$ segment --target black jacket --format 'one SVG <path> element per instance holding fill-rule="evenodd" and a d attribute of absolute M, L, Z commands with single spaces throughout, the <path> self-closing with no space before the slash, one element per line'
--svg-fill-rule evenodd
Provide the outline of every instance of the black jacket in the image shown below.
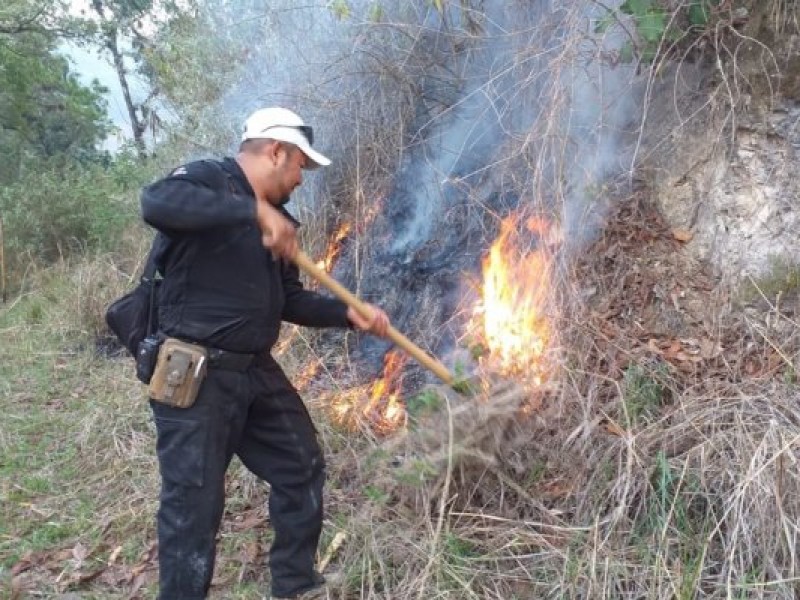
<path fill-rule="evenodd" d="M 141 197 L 142 214 L 145 221 L 161 232 L 168 241 L 158 263 L 164 278 L 161 288 L 159 307 L 160 330 L 166 335 L 234 352 L 261 353 L 271 348 L 277 339 L 282 319 L 300 325 L 319 327 L 348 326 L 346 305 L 337 300 L 303 289 L 296 266 L 274 258 L 263 246 L 256 218 L 254 193 L 239 165 L 230 157 L 222 161 L 202 160 L 180 167 L 167 177 L 144 188 Z"/>

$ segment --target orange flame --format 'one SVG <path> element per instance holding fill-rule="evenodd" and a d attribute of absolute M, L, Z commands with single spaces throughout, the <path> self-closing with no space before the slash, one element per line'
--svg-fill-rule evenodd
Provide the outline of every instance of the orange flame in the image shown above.
<path fill-rule="evenodd" d="M 384 363 L 383 376 L 373 384 L 370 401 L 364 413 L 369 418 L 373 413 L 377 418 L 377 422 L 392 429 L 401 423 L 405 417 L 405 409 L 399 398 L 402 387 L 402 381 L 400 377 L 407 356 L 393 349 L 384 356 Z"/>
<path fill-rule="evenodd" d="M 313 361 L 309 362 L 297 376 L 295 386 L 298 391 L 305 391 L 319 371 L 321 363 L 318 359 Z"/>
<path fill-rule="evenodd" d="M 525 376 L 540 384 L 543 374 L 543 356 L 550 338 L 550 329 L 544 313 L 551 272 L 550 257 L 541 251 L 527 251 L 523 249 L 518 231 L 518 218 L 512 215 L 502 221 L 500 234 L 483 262 L 483 281 L 482 298 L 476 309 L 473 323 L 489 353 L 489 358 L 502 373 Z M 528 230 L 540 236 L 548 232 L 548 224 L 545 219 L 533 218 L 525 223 Z"/>
<path fill-rule="evenodd" d="M 406 359 L 405 355 L 393 350 L 387 353 L 384 359 L 383 375 L 370 385 L 362 386 L 339 395 L 331 404 L 335 419 L 340 423 L 354 428 L 365 424 L 377 432 L 386 433 L 393 431 L 404 424 L 406 417 L 405 407 L 400 397 L 402 386 L 402 368 Z"/>
<path fill-rule="evenodd" d="M 338 229 L 330 239 L 324 258 L 317 262 L 317 266 L 323 269 L 327 272 L 331 271 L 342 249 L 342 242 L 349 234 L 353 225 L 349 222 L 344 222 Z"/>

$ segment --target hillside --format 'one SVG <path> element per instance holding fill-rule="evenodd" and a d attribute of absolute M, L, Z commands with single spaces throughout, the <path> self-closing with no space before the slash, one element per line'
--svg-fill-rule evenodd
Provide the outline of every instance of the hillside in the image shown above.
<path fill-rule="evenodd" d="M 387 310 L 402 331 L 453 369 L 461 385 L 451 390 L 382 342 L 351 332 L 319 332 L 286 326 L 274 354 L 300 389 L 318 427 L 328 466 L 325 521 L 319 559 L 328 572 L 342 573 L 329 598 L 406 599 L 659 598 L 796 598 L 800 592 L 797 527 L 800 517 L 800 444 L 797 202 L 800 141 L 800 5 L 794 0 L 767 2 L 619 3 L 614 22 L 586 29 L 587 14 L 602 24 L 605 11 L 579 3 L 555 12 L 541 4 L 412 3 L 414 14 L 391 10 L 360 23 L 359 3 L 334 3 L 339 26 L 361 43 L 336 65 L 359 73 L 336 81 L 356 86 L 345 102 L 323 83 L 313 111 L 342 158 L 329 175 L 308 177 L 308 191 L 291 206 L 303 219 L 302 242 L 336 279 Z M 103 221 L 110 242 L 35 258 L 10 245 L 13 287 L 0 315 L 0 598 L 156 598 L 157 550 L 154 522 L 159 484 L 150 411 L 130 358 L 113 342 L 102 320 L 105 306 L 136 280 L 151 233 L 134 226 L 137 187 L 192 152 L 178 142 L 142 163 L 117 161 L 110 171 L 78 170 L 63 180 L 68 200 L 100 181 L 128 221 Z M 229 473 L 212 598 L 264 598 L 271 529 L 266 509 L 269 490 L 235 459 Z M 619 31 L 643 23 L 663 23 L 656 33 L 632 29 L 633 47 Z M 201 134 L 215 142 L 226 133 L 217 121 Z M 8 190 L 33 189 L 31 170 Z M 102 204 L 90 197 L 84 206 L 96 217 Z M 276 12 L 280 27 L 300 15 Z M 399 51 L 405 70 L 388 68 Z M 594 55 L 584 43 L 602 36 Z M 670 34 L 669 18 L 685 35 Z"/>

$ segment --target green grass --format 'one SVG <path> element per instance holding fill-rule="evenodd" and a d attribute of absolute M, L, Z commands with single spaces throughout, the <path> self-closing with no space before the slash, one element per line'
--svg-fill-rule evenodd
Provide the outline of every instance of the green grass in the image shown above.
<path fill-rule="evenodd" d="M 666 374 L 662 365 L 654 370 L 650 370 L 640 365 L 635 364 L 628 367 L 624 372 L 622 385 L 625 414 L 629 427 L 636 426 L 653 418 L 658 412 L 665 399 L 666 389 L 659 380 Z"/>
<path fill-rule="evenodd" d="M 764 299 L 774 304 L 781 298 L 787 298 L 791 301 L 797 297 L 800 292 L 800 265 L 785 258 L 771 257 L 769 263 L 769 268 L 757 277 L 744 283 L 739 293 L 740 302 L 749 303 Z"/>
<path fill-rule="evenodd" d="M 325 524 L 320 547 L 324 552 L 338 530 L 348 534 L 332 565 L 346 576 L 342 597 L 411 599 L 421 597 L 462 598 L 613 598 L 623 588 L 633 597 L 693 598 L 697 589 L 724 590 L 718 572 L 729 567 L 731 597 L 787 597 L 795 582 L 778 580 L 759 566 L 768 559 L 786 564 L 785 526 L 796 521 L 797 479 L 777 472 L 775 458 L 797 434 L 795 387 L 733 387 L 725 395 L 672 398 L 675 386 L 662 364 L 632 363 L 619 381 L 623 405 L 615 395 L 606 408 L 628 412 L 632 434 L 629 440 L 595 427 L 583 442 L 573 436 L 580 418 L 576 397 L 558 396 L 563 416 L 519 421 L 525 427 L 491 439 L 499 445 L 463 453 L 465 438 L 454 439 L 458 450 L 449 460 L 413 441 L 429 433 L 446 440 L 446 431 L 428 431 L 425 416 L 442 408 L 434 390 L 407 401 L 412 414 L 421 415 L 419 429 L 398 440 L 380 440 L 334 428 L 320 415 L 314 416 L 327 447 L 329 470 Z M 129 359 L 109 359 L 95 352 L 92 337 L 69 294 L 74 274 L 55 272 L 42 277 L 38 289 L 0 309 L 0 412 L 0 589 L 10 589 L 11 570 L 25 565 L 16 584 L 47 598 L 70 591 L 85 599 L 127 599 L 138 575 L 144 577 L 138 596 L 155 599 L 155 517 L 159 484 L 154 452 L 155 436 L 147 404 Z M 264 507 L 266 488 L 235 461 L 229 473 L 228 500 L 221 530 L 213 598 L 259 599 L 268 589 L 266 554 L 272 535 L 268 522 L 240 526 Z M 785 515 L 776 515 L 773 489 L 784 489 Z M 691 438 L 680 455 L 670 454 L 677 438 Z M 539 494 L 572 482 L 571 492 Z M 95 572 L 101 573 L 89 582 L 78 579 Z"/>
<path fill-rule="evenodd" d="M 0 439 L 0 532 L 0 571 L 5 578 L 13 567 L 24 559 L 33 565 L 21 573 L 23 585 L 26 577 L 36 577 L 36 591 L 47 595 L 65 591 L 76 564 L 70 552 L 79 546 L 90 552 L 81 565 L 81 573 L 104 560 L 113 548 L 137 539 L 137 545 L 116 558 L 121 568 L 133 569 L 142 550 L 142 530 L 152 536 L 153 480 L 152 465 L 140 472 L 125 463 L 138 455 L 122 456 L 125 445 L 139 453 L 144 448 L 131 447 L 131 436 L 143 435 L 149 430 L 149 419 L 129 366 L 94 354 L 92 341 L 75 328 L 70 306 L 62 292 L 67 282 L 62 280 L 42 294 L 25 296 L 0 311 L 0 403 L 4 424 Z M 113 592 L 99 592 L 97 597 L 114 597 Z M 61 583 L 55 581 L 62 571 Z"/>

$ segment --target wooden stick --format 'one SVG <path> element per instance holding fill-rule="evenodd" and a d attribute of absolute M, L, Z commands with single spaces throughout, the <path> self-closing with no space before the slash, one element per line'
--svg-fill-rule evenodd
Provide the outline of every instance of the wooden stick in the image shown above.
<path fill-rule="evenodd" d="M 346 539 L 347 535 L 344 531 L 338 531 L 335 535 L 319 563 L 317 568 L 318 572 L 323 573 L 330 561 Z"/>
<path fill-rule="evenodd" d="M 294 260 L 299 268 L 327 288 L 340 299 L 366 319 L 370 319 L 372 315 L 369 307 L 315 264 L 302 250 L 298 250 Z M 402 334 L 390 325 L 387 334 L 390 339 L 443 381 L 449 385 L 453 384 L 454 378 L 447 368 L 440 362 L 426 353 Z"/>

